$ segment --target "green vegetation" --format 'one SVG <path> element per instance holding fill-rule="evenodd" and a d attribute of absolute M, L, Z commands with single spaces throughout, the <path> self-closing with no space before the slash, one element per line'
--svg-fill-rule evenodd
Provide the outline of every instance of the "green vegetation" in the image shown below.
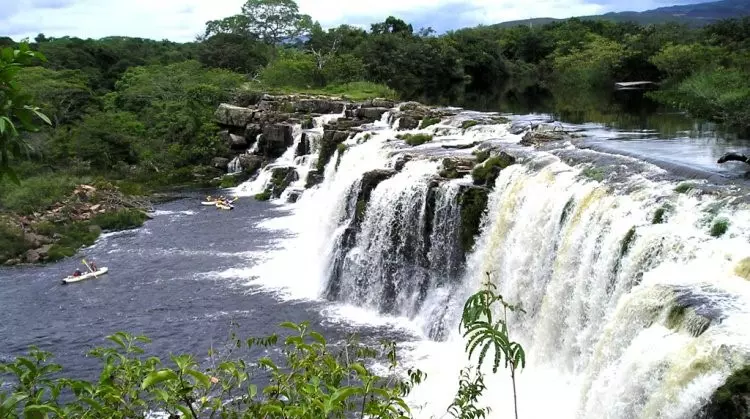
<path fill-rule="evenodd" d="M 88 355 L 100 362 L 102 372 L 97 380 L 91 382 L 66 377 L 61 366 L 52 362 L 52 354 L 33 348 L 27 354 L 0 364 L 0 375 L 9 378 L 8 385 L 0 388 L 0 417 L 11 419 L 52 417 L 121 419 L 143 417 L 152 412 L 164 412 L 170 416 L 197 419 L 203 417 L 240 418 L 277 417 L 300 418 L 330 418 L 369 417 L 403 419 L 413 416 L 404 398 L 427 377 L 419 370 L 409 368 L 405 378 L 398 378 L 400 363 L 395 343 L 383 342 L 379 346 L 362 344 L 354 336 L 332 345 L 306 323 L 297 324 L 286 322 L 281 324 L 285 334 L 241 340 L 233 334 L 221 355 L 211 349 L 205 368 L 191 354 L 170 355 L 169 360 L 162 360 L 148 353 L 149 338 L 119 332 L 107 337 L 108 345 L 91 350 Z M 477 366 L 463 371 L 455 399 L 446 412 L 454 418 L 482 418 L 490 409 L 476 406 L 485 389 L 481 367 L 488 354 L 492 360 L 492 374 L 497 372 L 502 361 L 510 373 L 515 401 L 517 372 L 525 366 L 525 353 L 521 345 L 510 338 L 506 312 L 523 310 L 508 303 L 496 291 L 489 278 L 483 289 L 468 299 L 463 310 L 460 327 L 467 341 L 466 352 L 469 361 Z M 238 352 L 261 353 L 257 359 L 241 359 Z M 371 368 L 375 364 L 386 365 L 384 375 L 379 375 Z M 260 376 L 265 384 L 263 388 L 254 383 Z M 278 353 L 279 357 L 269 358 L 265 353 Z M 479 355 L 475 362 L 472 357 L 476 351 Z"/>
<path fill-rule="evenodd" d="M 662 207 L 658 209 L 657 209 L 652 219 L 652 224 L 660 224 L 664 223 L 665 219 L 666 208 Z"/>
<path fill-rule="evenodd" d="M 476 158 L 476 163 L 478 164 L 482 163 L 488 159 L 490 155 L 490 154 L 489 150 L 478 150 L 473 152 L 473 154 Z"/>
<path fill-rule="evenodd" d="M 466 130 L 474 126 L 479 125 L 479 122 L 474 120 L 468 120 L 462 122 L 461 127 L 462 129 Z"/>
<path fill-rule="evenodd" d="M 232 188 L 238 186 L 241 182 L 239 177 L 238 176 L 230 175 L 225 175 L 221 177 L 220 187 L 223 188 Z"/>
<path fill-rule="evenodd" d="M 77 184 L 86 183 L 86 179 L 63 175 L 59 176 L 39 175 L 23 179 L 21 184 L 0 183 L 0 210 L 15 212 L 20 214 L 27 215 L 40 210 L 45 209 L 69 196 Z"/>
<path fill-rule="evenodd" d="M 75 222 L 64 224 L 54 224 L 52 228 L 54 229 L 54 234 L 61 236 L 59 241 L 53 245 L 48 254 L 47 261 L 53 262 L 63 258 L 73 256 L 80 247 L 92 245 L 100 235 L 102 230 L 99 226 L 86 222 Z"/>
<path fill-rule="evenodd" d="M 600 182 L 604 180 L 604 172 L 602 168 L 596 167 L 587 167 L 580 173 L 584 176 L 590 179 Z"/>
<path fill-rule="evenodd" d="M 259 201 L 268 201 L 272 197 L 272 193 L 271 190 L 265 190 L 264 192 L 256 194 L 253 198 Z"/>
<path fill-rule="evenodd" d="M 348 150 L 348 146 L 342 143 L 341 143 L 337 145 L 337 159 L 335 165 L 335 167 L 337 170 L 339 166 L 344 153 Z"/>
<path fill-rule="evenodd" d="M 718 388 L 712 396 L 706 409 L 706 417 L 725 418 L 737 418 L 746 417 L 750 412 L 750 408 L 746 401 L 750 394 L 750 365 L 746 365 L 732 373 L 723 385 Z"/>
<path fill-rule="evenodd" d="M 729 220 L 725 218 L 717 218 L 713 223 L 710 231 L 710 235 L 717 238 L 723 236 L 727 232 L 729 225 Z"/>
<path fill-rule="evenodd" d="M 417 146 L 432 141 L 433 136 L 429 134 L 418 133 L 416 134 L 405 134 L 399 137 L 405 141 L 405 143 L 411 146 Z"/>
<path fill-rule="evenodd" d="M 147 214 L 141 211 L 132 209 L 121 209 L 115 212 L 97 214 L 91 221 L 92 224 L 98 226 L 103 230 L 117 231 L 140 227 L 148 218 Z"/>
<path fill-rule="evenodd" d="M 685 182 L 680 184 L 675 188 L 675 192 L 682 194 L 686 193 L 694 189 L 694 185 L 690 183 Z"/>
<path fill-rule="evenodd" d="M 636 227 L 631 227 L 626 234 L 621 243 L 620 250 L 620 260 L 624 257 L 630 249 L 636 236 Z"/>
<path fill-rule="evenodd" d="M 477 187 L 470 187 L 460 195 L 459 203 L 460 203 L 461 224 L 460 235 L 461 246 L 465 254 L 468 254 L 472 249 L 474 245 L 476 236 L 479 232 L 482 218 L 486 210 L 488 199 L 488 189 Z"/>
<path fill-rule="evenodd" d="M 490 158 L 475 167 L 472 172 L 472 177 L 475 185 L 483 185 L 491 188 L 494 187 L 494 183 L 501 170 L 515 163 L 515 158 L 506 153 L 502 152 L 498 155 Z"/>
<path fill-rule="evenodd" d="M 441 118 L 435 117 L 427 117 L 421 121 L 420 129 L 423 129 L 441 122 Z"/>

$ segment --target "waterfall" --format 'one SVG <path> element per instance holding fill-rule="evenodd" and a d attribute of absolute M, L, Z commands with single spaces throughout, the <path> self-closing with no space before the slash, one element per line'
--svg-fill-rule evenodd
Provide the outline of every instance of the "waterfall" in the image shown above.
<path fill-rule="evenodd" d="M 425 339 L 406 345 L 404 364 L 427 371 L 428 378 L 409 398 L 417 417 L 441 417 L 455 393 L 459 370 L 469 364 L 457 326 L 464 300 L 485 282 L 487 273 L 505 299 L 525 309 L 509 316 L 510 333 L 527 350 L 527 368 L 518 374 L 520 417 L 525 419 L 560 418 L 578 419 L 693 418 L 730 374 L 750 360 L 750 284 L 734 272 L 749 253 L 750 212 L 742 200 L 723 193 L 679 193 L 661 169 L 631 159 L 582 151 L 569 145 L 543 152 L 514 145 L 521 137 L 509 134 L 507 124 L 484 124 L 461 129 L 465 113 L 424 129 L 410 130 L 435 135 L 433 141 L 411 148 L 396 139 L 399 118 L 389 113 L 344 142 L 346 151 L 336 151 L 325 168 L 324 182 L 306 191 L 279 224 L 294 232 L 277 255 L 252 270 L 257 283 L 294 298 L 322 298 L 403 322 Z M 518 151 L 519 163 L 501 170 L 490 192 L 478 235 L 468 244 L 463 241 L 464 217 L 461 200 L 472 186 L 469 178 L 445 179 L 438 175 L 443 157 L 468 158 L 475 142 Z M 491 418 L 511 417 L 513 404 L 509 378 L 504 370 L 486 377 L 488 389 L 480 403 L 492 407 Z M 590 163 L 602 158 L 618 171 L 606 180 L 591 175 Z M 732 221 L 728 232 L 719 238 L 711 235 L 712 224 L 723 217 Z M 316 145 L 310 155 L 287 162 L 302 172 L 314 162 Z M 312 143 L 320 140 L 322 121 L 315 121 L 316 129 L 307 132 Z M 265 184 L 264 170 L 254 182 Z"/>

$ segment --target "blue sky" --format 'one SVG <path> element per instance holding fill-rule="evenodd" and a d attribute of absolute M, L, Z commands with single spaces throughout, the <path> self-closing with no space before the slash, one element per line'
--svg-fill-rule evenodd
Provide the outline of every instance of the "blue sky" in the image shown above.
<path fill-rule="evenodd" d="M 0 36 L 9 36 L 17 40 L 43 33 L 48 36 L 71 36 L 98 38 L 106 36 L 129 36 L 180 41 L 189 41 L 202 32 L 206 21 L 238 13 L 245 0 L 0 0 Z M 297 0 L 302 12 L 309 14 L 326 28 L 344 23 L 369 27 L 370 23 L 381 21 L 392 14 L 413 24 L 417 28 L 430 26 L 440 32 L 463 27 L 536 17 L 553 17 L 560 18 L 627 10 L 640 11 L 675 4 L 699 3 L 706 0 L 381 0 L 375 1 L 341 0 Z"/>

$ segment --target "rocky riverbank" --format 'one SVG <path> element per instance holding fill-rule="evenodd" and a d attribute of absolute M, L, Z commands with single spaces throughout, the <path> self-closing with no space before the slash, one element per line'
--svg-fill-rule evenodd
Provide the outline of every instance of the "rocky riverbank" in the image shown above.
<path fill-rule="evenodd" d="M 151 205 L 145 198 L 129 196 L 120 192 L 118 188 L 108 183 L 94 185 L 79 184 L 69 196 L 47 208 L 25 215 L 9 213 L 0 213 L 0 264 L 9 265 L 24 263 L 50 262 L 71 256 L 82 246 L 93 244 L 102 231 L 116 231 L 140 226 L 146 221 Z"/>

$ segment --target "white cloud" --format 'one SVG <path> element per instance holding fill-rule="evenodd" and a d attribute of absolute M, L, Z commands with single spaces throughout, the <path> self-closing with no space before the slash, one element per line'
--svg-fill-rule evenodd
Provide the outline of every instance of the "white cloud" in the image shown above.
<path fill-rule="evenodd" d="M 67 35 L 82 37 L 129 36 L 180 41 L 189 41 L 202 32 L 206 21 L 239 13 L 243 0 L 0 0 L 0 29 L 15 39 L 26 36 L 33 37 L 39 32 L 52 37 Z M 310 15 L 326 28 L 344 23 L 366 25 L 380 21 L 390 15 L 401 17 L 408 21 L 416 21 L 440 28 L 493 23 L 535 17 L 566 17 L 600 13 L 611 9 L 615 4 L 605 7 L 602 3 L 615 3 L 620 0 L 381 0 L 375 2 L 336 0 L 298 0 L 302 12 Z M 659 0 L 630 0 L 645 8 L 645 3 Z"/>

